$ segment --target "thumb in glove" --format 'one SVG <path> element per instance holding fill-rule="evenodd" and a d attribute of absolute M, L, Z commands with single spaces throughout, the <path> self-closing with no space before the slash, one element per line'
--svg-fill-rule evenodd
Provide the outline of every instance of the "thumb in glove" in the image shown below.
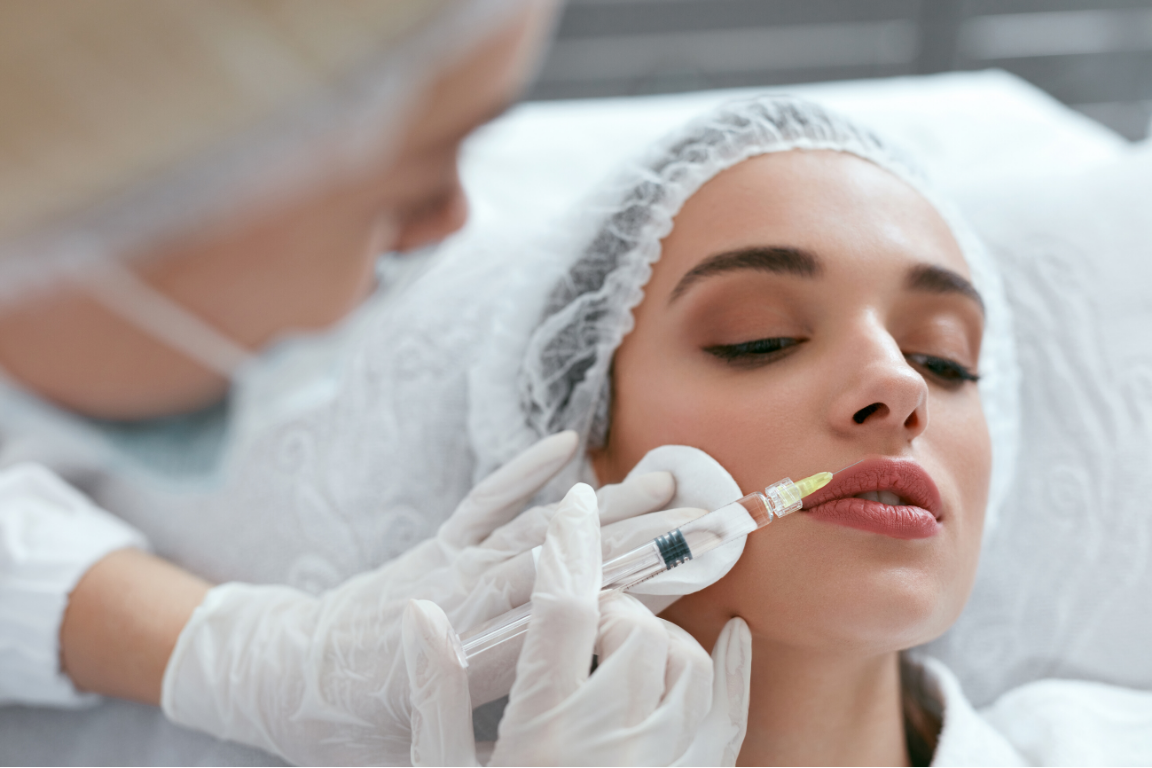
<path fill-rule="evenodd" d="M 467 673 L 459 661 L 453 628 L 444 612 L 432 602 L 424 600 L 411 600 L 406 607 L 403 616 L 402 640 L 410 688 L 411 718 L 411 758 L 413 766 L 477 765 L 477 760 L 472 728 L 471 709 Z"/>
<path fill-rule="evenodd" d="M 750 630 L 744 620 L 738 617 L 730 620 L 723 629 L 713 649 L 713 679 L 712 706 L 687 750 L 674 766 L 704 765 L 734 766 L 746 734 L 749 703 L 752 646 Z"/>

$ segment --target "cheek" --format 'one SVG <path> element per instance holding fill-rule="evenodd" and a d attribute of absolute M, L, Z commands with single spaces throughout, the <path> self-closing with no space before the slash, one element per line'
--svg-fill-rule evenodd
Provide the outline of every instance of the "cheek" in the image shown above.
<path fill-rule="evenodd" d="M 948 587 L 957 615 L 966 600 L 974 579 L 982 541 L 992 462 L 990 434 L 978 398 L 974 391 L 970 397 L 935 404 L 929 429 L 922 437 L 927 460 L 939 467 L 933 475 L 940 478 L 941 491 L 949 498 L 950 518 L 946 523 L 947 533 L 952 537 L 955 556 L 953 571 Z"/>
<path fill-rule="evenodd" d="M 671 444 L 688 445 L 705 451 L 727 469 L 744 492 L 759 489 L 797 470 L 792 463 L 800 458 L 795 446 L 817 421 L 821 398 L 814 396 L 815 381 L 800 370 L 786 375 L 742 374 L 733 376 L 692 356 L 681 357 L 650 354 L 638 344 L 622 348 L 617 357 L 614 375 L 612 424 L 607 455 L 611 478 L 601 477 L 604 481 L 621 479 L 647 452 L 659 446 Z"/>

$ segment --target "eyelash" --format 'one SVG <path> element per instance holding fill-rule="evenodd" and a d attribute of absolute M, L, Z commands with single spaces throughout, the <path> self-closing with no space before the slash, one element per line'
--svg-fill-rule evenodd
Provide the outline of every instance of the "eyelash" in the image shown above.
<path fill-rule="evenodd" d="M 751 365 L 769 362 L 782 352 L 800 345 L 805 340 L 783 337 L 761 339 L 730 345 L 718 345 L 707 347 L 703 350 L 727 363 Z M 979 381 L 979 376 L 966 367 L 952 360 L 923 354 L 906 354 L 905 358 L 912 364 L 924 370 L 945 385 L 956 385 Z"/>
<path fill-rule="evenodd" d="M 965 366 L 947 359 L 923 354 L 906 354 L 905 358 L 911 363 L 925 370 L 946 385 L 957 385 L 969 382 L 978 382 L 980 377 Z"/>
<path fill-rule="evenodd" d="M 719 345 L 706 347 L 704 351 L 726 362 L 734 364 L 754 364 L 768 360 L 784 351 L 800 344 L 804 340 L 792 338 L 779 337 L 761 339 L 730 345 Z"/>

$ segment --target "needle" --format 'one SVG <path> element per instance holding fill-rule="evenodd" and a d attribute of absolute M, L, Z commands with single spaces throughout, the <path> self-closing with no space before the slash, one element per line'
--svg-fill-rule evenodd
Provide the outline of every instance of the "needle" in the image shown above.
<path fill-rule="evenodd" d="M 838 474 L 843 471 L 862 462 L 864 460 L 863 458 L 838 470 L 832 473 L 834 475 Z"/>

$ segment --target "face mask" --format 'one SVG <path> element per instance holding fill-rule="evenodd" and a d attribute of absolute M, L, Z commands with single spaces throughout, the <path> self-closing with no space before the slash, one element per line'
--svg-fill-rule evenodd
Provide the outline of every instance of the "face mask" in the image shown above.
<path fill-rule="evenodd" d="M 0 407 L 6 432 L 38 436 L 39 449 L 31 453 L 42 456 L 45 443 L 74 459 L 64 462 L 144 477 L 154 484 L 204 488 L 218 482 L 237 443 L 256 430 L 334 395 L 342 331 L 284 339 L 258 354 L 252 354 L 152 288 L 122 266 L 112 263 L 86 277 L 85 287 L 104 305 L 154 337 L 230 380 L 230 392 L 222 401 L 192 413 L 133 421 L 122 421 L 87 418 L 59 409 L 9 383 L 0 399 Z"/>
<path fill-rule="evenodd" d="M 228 435 L 231 398 L 193 413 L 133 422 L 90 419 L 79 419 L 78 427 L 91 432 L 94 438 L 103 442 L 110 452 L 121 455 L 123 461 L 134 464 L 138 470 L 173 479 L 209 480 L 220 467 Z"/>

